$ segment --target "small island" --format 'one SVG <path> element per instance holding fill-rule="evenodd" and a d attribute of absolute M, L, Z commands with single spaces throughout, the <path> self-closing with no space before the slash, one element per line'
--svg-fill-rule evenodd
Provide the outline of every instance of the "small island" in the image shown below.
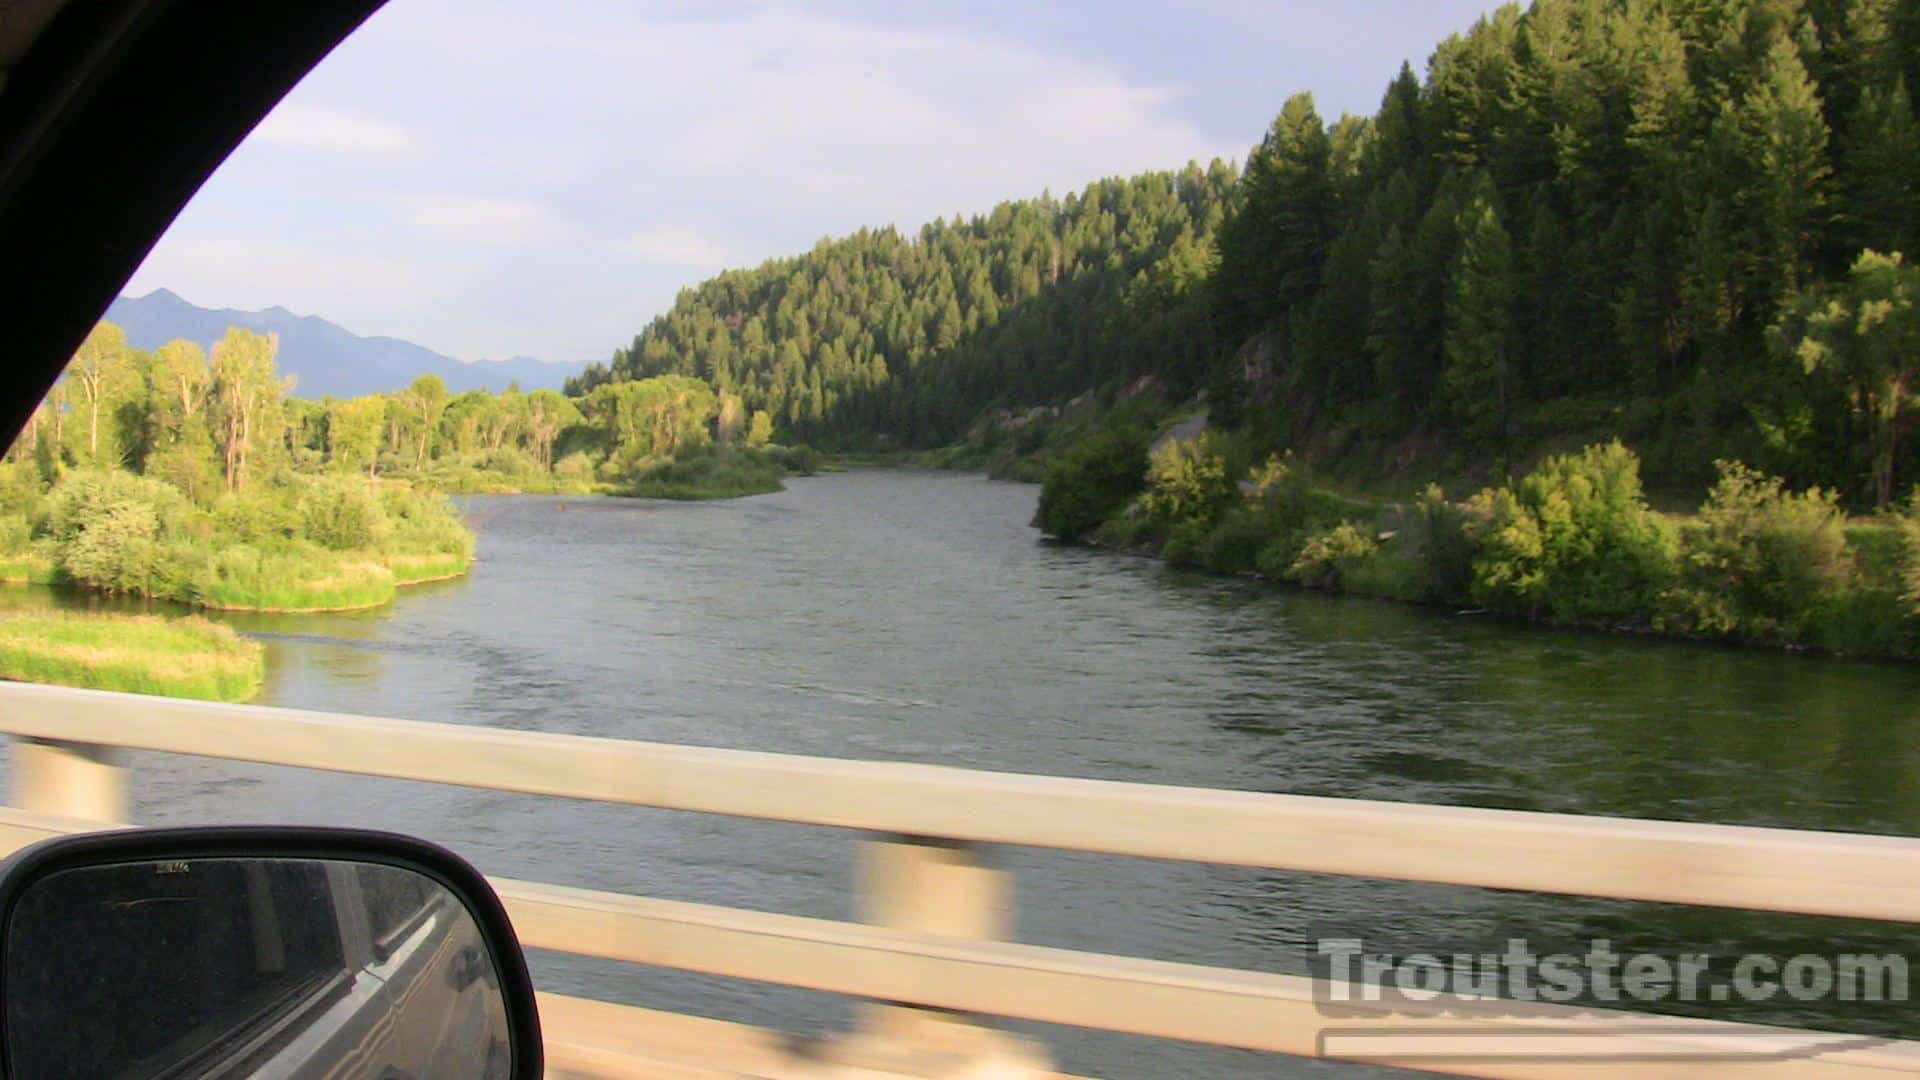
<path fill-rule="evenodd" d="M 313 401 L 292 396 L 293 380 L 279 374 L 274 337 L 233 326 L 209 352 L 180 339 L 150 351 L 133 349 L 121 329 L 103 321 L 89 336 L 0 464 L 0 583 L 92 592 L 205 611 L 295 613 L 350 611 L 386 605 L 406 586 L 463 576 L 474 562 L 474 539 L 449 493 L 535 492 L 691 499 L 723 498 L 777 491 L 785 474 L 815 469 L 812 450 L 774 445 L 766 413 L 746 414 L 738 398 L 682 375 L 607 382 L 576 398 L 553 390 L 450 393 L 438 376 L 422 376 L 398 393 Z M 0 650 L 0 677 L 225 700 L 248 697 L 261 683 L 261 649 L 213 621 L 79 612 L 7 615 Z"/>

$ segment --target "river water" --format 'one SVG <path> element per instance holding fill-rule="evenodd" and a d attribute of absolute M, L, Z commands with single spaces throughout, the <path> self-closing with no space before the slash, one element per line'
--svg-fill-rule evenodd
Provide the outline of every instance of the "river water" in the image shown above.
<path fill-rule="evenodd" d="M 708 504 L 535 497 L 467 498 L 481 556 L 470 578 L 409 590 L 388 610 L 347 615 L 229 617 L 269 646 L 265 704 L 521 729 L 1271 792 L 1920 835 L 1920 668 L 1525 628 L 1501 621 L 1187 575 L 1145 560 L 1044 543 L 1028 525 L 1038 489 L 956 475 L 877 471 L 792 480 L 781 494 Z M 1517 932 L 1544 942 L 1609 937 L 1620 947 L 1681 951 L 1873 951 L 1910 948 L 1910 934 L 1885 926 L 1015 849 L 1003 854 L 1016 879 L 1017 937 L 1042 944 L 1268 971 L 1305 971 L 1301 941 L 1328 928 L 1422 944 L 1496 943 Z M 417 833 L 453 846 L 492 874 L 848 920 L 856 837 L 834 830 L 143 754 L 131 761 L 136 818 L 149 823 L 268 820 L 366 825 Z M 808 992 L 550 955 L 534 956 L 542 987 L 802 1031 L 828 1031 L 849 1018 L 845 1001 Z M 1024 1027 L 1047 1041 L 1068 1070 L 1111 1077 L 1268 1076 L 1320 1070 L 1312 1062 L 1064 1029 Z M 1915 1037 L 1910 1005 L 1767 1005 L 1722 1016 Z"/>

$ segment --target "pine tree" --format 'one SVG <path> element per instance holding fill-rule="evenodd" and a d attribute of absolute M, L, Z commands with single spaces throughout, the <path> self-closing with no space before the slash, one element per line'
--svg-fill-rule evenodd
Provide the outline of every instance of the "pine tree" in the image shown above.
<path fill-rule="evenodd" d="M 1460 247 L 1446 286 L 1443 394 L 1454 423 L 1476 444 L 1506 453 L 1509 429 L 1514 347 L 1513 288 L 1514 271 L 1510 238 L 1492 198 L 1491 185 L 1483 182 L 1456 219 Z"/>
<path fill-rule="evenodd" d="M 1772 299 L 1798 288 L 1811 271 L 1827 219 L 1830 167 L 1826 158 L 1828 134 L 1817 91 L 1802 62 L 1796 44 L 1783 32 L 1768 44 L 1754 86 L 1740 105 L 1739 115 L 1751 171 L 1751 185 L 1745 190 L 1753 233 L 1749 277 L 1756 294 Z"/>
<path fill-rule="evenodd" d="M 1871 87 L 1861 96 L 1843 151 L 1844 198 L 1842 204 L 1843 234 L 1846 246 L 1854 251 L 1864 248 L 1920 254 L 1920 124 L 1916 119 L 1904 78 L 1898 78 L 1889 91 Z"/>

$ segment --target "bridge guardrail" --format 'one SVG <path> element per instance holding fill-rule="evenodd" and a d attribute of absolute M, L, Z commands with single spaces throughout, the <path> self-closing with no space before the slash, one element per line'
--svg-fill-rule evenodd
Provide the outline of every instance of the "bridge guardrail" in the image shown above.
<path fill-rule="evenodd" d="M 899 1031 L 899 1005 L 978 1013 L 1311 1056 L 1362 1056 L 1330 1045 L 1311 979 L 1041 947 L 1002 940 L 1009 883 L 977 857 L 978 844 L 1010 844 L 1449 884 L 1902 921 L 1920 921 L 1920 839 L 1248 793 L 775 754 L 154 698 L 23 684 L 0 684 L 0 731 L 17 737 L 14 786 L 20 812 L 0 811 L 0 845 L 10 848 L 52 832 L 125 819 L 127 789 L 115 750 L 129 748 L 855 829 L 885 836 L 868 844 L 860 924 L 651 899 L 557 885 L 496 881 L 527 946 L 804 987 L 895 1003 L 870 1009 L 869 1027 Z M 1404 1003 L 1360 1023 L 1392 1031 L 1414 1067 L 1493 1076 L 1561 1075 L 1571 1063 L 1501 1051 L 1500 1040 L 1548 1033 L 1682 1073 L 1712 1074 L 1728 1064 L 1702 1047 L 1762 1048 L 1765 1068 L 1789 1076 L 1920 1070 L 1920 1044 L 1726 1023 L 1497 1001 L 1476 1009 L 1454 1000 L 1424 1016 Z M 1423 1030 L 1448 1049 L 1440 1058 L 1415 1054 Z M 987 1041 L 988 1052 L 1018 1057 L 1032 1048 Z M 1397 1061 L 1390 1050 L 1363 1054 L 1370 1061 Z"/>

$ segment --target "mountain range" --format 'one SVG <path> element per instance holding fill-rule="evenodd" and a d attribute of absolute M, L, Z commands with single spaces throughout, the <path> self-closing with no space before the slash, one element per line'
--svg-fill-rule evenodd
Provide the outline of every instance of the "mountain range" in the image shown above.
<path fill-rule="evenodd" d="M 454 393 L 475 389 L 499 391 L 516 381 L 523 390 L 560 387 L 567 377 L 578 373 L 585 364 L 549 362 L 521 355 L 504 360 L 462 361 L 408 341 L 386 336 L 361 336 L 321 317 L 299 315 L 279 305 L 259 311 L 201 308 L 163 287 L 141 297 L 119 297 L 109 308 L 104 318 L 124 329 L 133 348 L 152 349 L 170 340 L 185 338 L 210 348 L 232 325 L 279 336 L 277 366 L 282 373 L 296 375 L 295 394 L 312 399 L 330 395 L 343 398 L 401 389 L 421 374 L 437 374 Z"/>

